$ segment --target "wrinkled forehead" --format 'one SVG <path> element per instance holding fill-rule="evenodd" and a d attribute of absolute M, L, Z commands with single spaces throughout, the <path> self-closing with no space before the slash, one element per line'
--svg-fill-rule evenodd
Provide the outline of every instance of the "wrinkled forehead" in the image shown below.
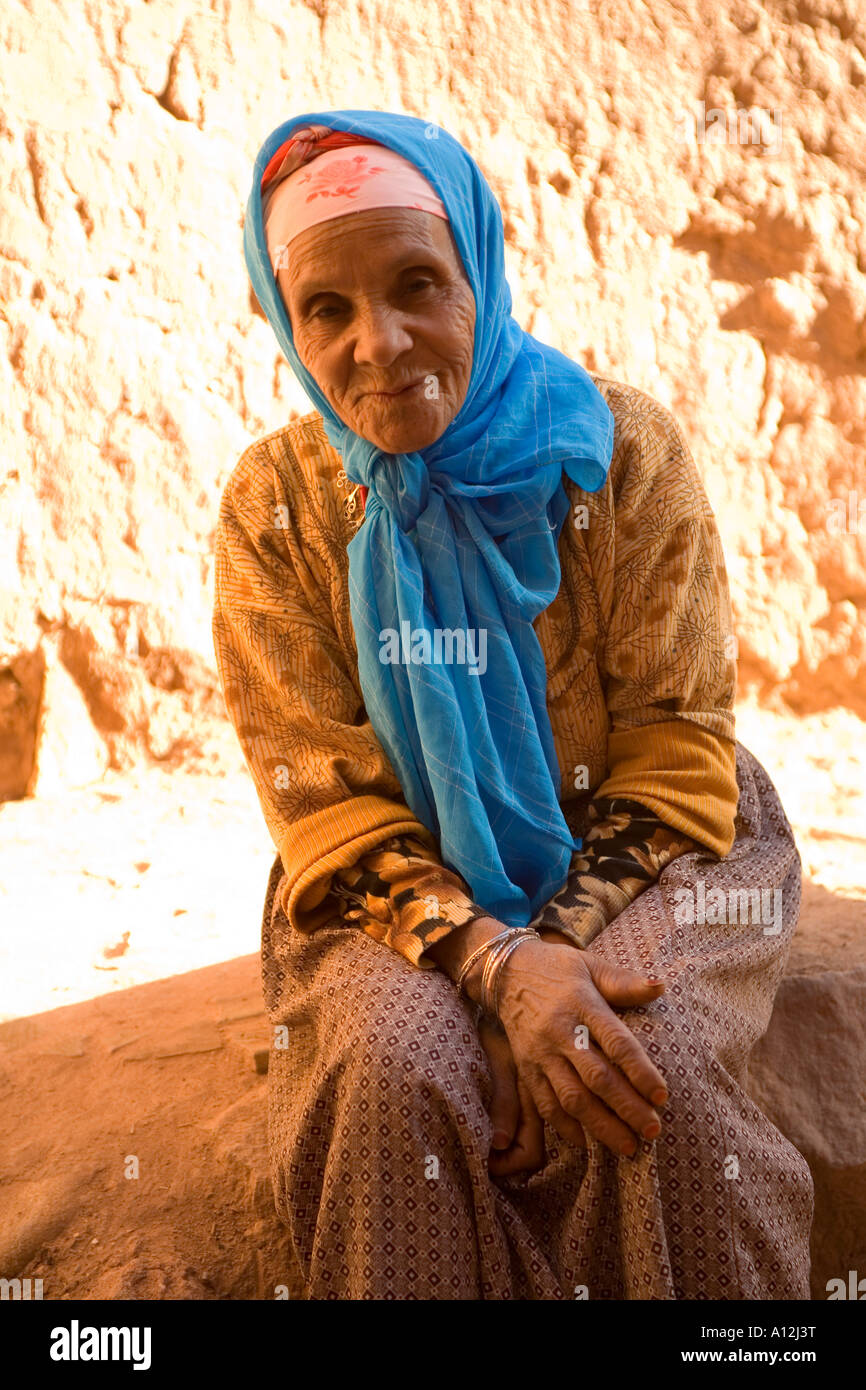
<path fill-rule="evenodd" d="M 283 296 L 304 297 L 338 287 L 343 282 L 367 283 L 384 288 L 403 270 L 426 263 L 438 263 L 468 279 L 450 224 L 434 214 L 419 209 L 386 207 L 341 216 L 305 229 L 289 244 L 277 273 L 277 282 Z"/>

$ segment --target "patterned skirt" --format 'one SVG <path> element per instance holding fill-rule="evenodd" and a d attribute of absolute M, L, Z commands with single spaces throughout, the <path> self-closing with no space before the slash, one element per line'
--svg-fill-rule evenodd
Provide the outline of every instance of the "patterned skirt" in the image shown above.
<path fill-rule="evenodd" d="M 282 863 L 273 862 L 263 918 L 263 976 L 267 1009 L 274 1028 L 269 1075 L 269 1140 L 276 1209 L 290 1230 L 296 1266 L 286 1277 L 298 1297 L 324 1300 L 808 1299 L 813 1186 L 806 1162 L 752 1101 L 743 1086 L 750 1049 L 766 1030 L 799 912 L 802 869 L 790 826 L 766 769 L 738 742 L 736 841 L 725 859 L 697 852 L 680 857 L 594 940 L 591 950 L 627 967 L 662 975 L 668 987 L 661 999 L 621 1013 L 665 1078 L 669 1093 L 660 1136 L 630 1158 L 613 1154 L 588 1135 L 586 1150 L 571 1148 L 546 1126 L 546 1162 L 538 1173 L 495 1180 L 488 1173 L 490 1077 L 473 1006 L 461 1000 L 441 970 L 423 971 L 355 927 L 325 927 L 309 937 L 293 931 L 278 905 Z"/>

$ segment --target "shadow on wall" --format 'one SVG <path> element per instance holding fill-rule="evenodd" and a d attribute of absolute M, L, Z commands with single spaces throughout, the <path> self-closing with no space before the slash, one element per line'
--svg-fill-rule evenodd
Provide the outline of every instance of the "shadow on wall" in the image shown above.
<path fill-rule="evenodd" d="M 80 786 L 99 778 L 109 767 L 123 772 L 140 762 L 169 766 L 181 762 L 188 771 L 216 726 L 227 726 L 228 722 L 217 674 L 196 652 L 168 646 L 149 647 L 140 637 L 133 657 L 107 651 L 88 627 L 58 624 L 45 633 L 41 642 L 0 667 L 0 802 L 52 793 L 60 785 Z"/>

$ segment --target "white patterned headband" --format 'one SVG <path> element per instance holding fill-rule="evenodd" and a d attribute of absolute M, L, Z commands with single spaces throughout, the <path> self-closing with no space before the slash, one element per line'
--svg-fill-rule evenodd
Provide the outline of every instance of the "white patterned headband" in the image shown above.
<path fill-rule="evenodd" d="M 415 165 L 393 150 L 378 143 L 323 150 L 276 184 L 264 199 L 264 228 L 267 247 L 274 275 L 287 266 L 287 248 L 294 238 L 309 227 L 352 212 L 390 206 L 416 208 L 430 212 L 449 221 L 445 207 L 428 181 Z"/>

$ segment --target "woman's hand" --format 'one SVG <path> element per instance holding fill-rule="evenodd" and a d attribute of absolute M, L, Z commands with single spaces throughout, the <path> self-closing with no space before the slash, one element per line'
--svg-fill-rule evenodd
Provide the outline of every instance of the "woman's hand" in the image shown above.
<path fill-rule="evenodd" d="M 514 1101 L 506 1076 L 506 1063 L 517 1067 L 516 1087 L 523 1120 L 522 1142 L 530 1155 L 537 1153 L 533 1112 L 548 1122 L 566 1142 L 583 1147 L 586 1130 L 616 1153 L 635 1154 L 638 1136 L 652 1140 L 661 1130 L 653 1105 L 663 1106 L 668 1098 L 664 1079 L 628 1027 L 609 1005 L 624 1008 L 649 1004 L 664 991 L 664 982 L 649 982 L 637 972 L 618 967 L 589 951 L 579 950 L 559 933 L 544 931 L 544 941 L 524 940 L 501 967 L 500 1015 L 510 1049 L 507 1060 L 502 1045 L 493 1043 L 500 1094 L 512 1096 L 497 1114 L 512 1114 Z M 496 918 L 484 917 L 458 928 L 427 949 L 427 954 L 455 980 L 475 949 L 506 929 Z M 480 960 L 471 970 L 464 984 L 469 997 L 478 1004 L 484 961 Z"/>
<path fill-rule="evenodd" d="M 493 1127 L 492 1147 L 489 1159 L 489 1171 L 493 1177 L 503 1177 L 524 1171 L 532 1172 L 542 1168 L 545 1160 L 543 1132 L 543 1122 L 526 1087 L 519 1077 L 506 1033 L 491 1020 L 482 1016 L 478 1027 L 479 1039 L 488 1059 L 492 1083 L 490 1114 Z"/>
<path fill-rule="evenodd" d="M 637 972 L 613 965 L 602 957 L 564 945 L 529 940 L 513 952 L 502 969 L 499 1012 L 518 1075 L 541 1119 L 546 1120 L 567 1143 L 584 1146 L 584 1129 L 616 1153 L 632 1156 L 637 1150 L 637 1138 L 654 1139 L 662 1128 L 653 1105 L 663 1106 L 668 1098 L 664 1079 L 622 1019 L 609 1006 L 632 1007 L 650 1003 L 664 990 L 663 982 L 649 982 Z"/>

